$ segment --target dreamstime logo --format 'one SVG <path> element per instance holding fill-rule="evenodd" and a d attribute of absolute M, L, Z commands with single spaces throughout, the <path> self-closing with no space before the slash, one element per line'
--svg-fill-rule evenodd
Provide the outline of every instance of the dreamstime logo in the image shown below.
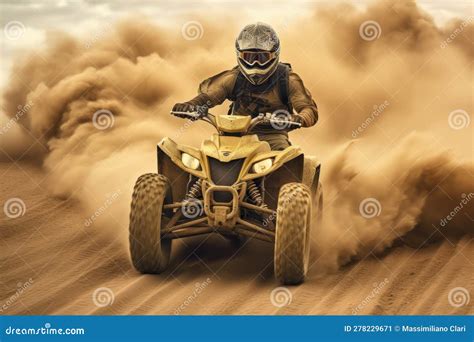
<path fill-rule="evenodd" d="M 9 198 L 4 204 L 4 205 L 3 209 L 6 216 L 13 219 L 22 216 L 26 213 L 26 206 L 23 200 L 19 198 Z"/>
<path fill-rule="evenodd" d="M 444 217 L 440 220 L 440 226 L 445 227 L 456 215 L 458 213 L 474 198 L 474 193 L 470 193 L 466 194 L 466 193 L 461 194 L 461 200 L 458 205 L 452 209 L 448 215 Z"/>
<path fill-rule="evenodd" d="M 179 139 L 186 130 L 193 125 L 196 121 L 190 120 L 191 119 L 186 119 L 184 125 L 181 126 L 177 134 L 175 135 L 175 139 Z"/>
<path fill-rule="evenodd" d="M 466 27 L 472 22 L 474 21 L 474 16 L 469 16 L 466 20 L 462 21 L 460 25 L 454 29 L 450 35 L 439 45 L 442 49 L 446 48 L 449 44 L 455 40 L 457 36 L 463 32 L 465 28 Z"/>
<path fill-rule="evenodd" d="M 182 304 L 175 309 L 174 314 L 178 315 L 183 311 L 196 300 L 196 299 L 212 282 L 211 278 L 207 278 L 204 282 L 196 282 L 193 290 L 191 295 L 188 296 Z"/>
<path fill-rule="evenodd" d="M 4 27 L 4 33 L 5 37 L 9 40 L 17 40 L 21 38 L 24 34 L 26 30 L 25 27 L 22 22 L 18 21 L 9 21 Z"/>
<path fill-rule="evenodd" d="M 106 197 L 106 199 L 101 206 L 97 208 L 95 212 L 89 217 L 85 220 L 84 225 L 84 226 L 88 227 L 99 217 L 115 202 L 121 193 L 121 192 L 120 188 L 118 190 L 111 193 L 107 193 L 105 197 Z"/>
<path fill-rule="evenodd" d="M 352 314 L 355 315 L 357 314 L 373 300 L 389 282 L 388 278 L 386 278 L 381 282 L 375 282 L 373 285 L 372 291 L 365 297 L 363 301 L 359 303 L 356 307 L 352 308 Z"/>
<path fill-rule="evenodd" d="M 367 41 L 372 41 L 378 39 L 381 35 L 382 30 L 378 22 L 371 20 L 369 20 L 362 23 L 359 28 L 359 34 L 361 38 Z"/>
<path fill-rule="evenodd" d="M 286 110 L 282 109 L 274 111 L 271 115 L 270 119 L 270 123 L 273 128 L 277 130 L 283 130 L 288 128 L 290 124 L 289 125 L 289 121 L 291 121 L 291 114 Z"/>
<path fill-rule="evenodd" d="M 23 116 L 30 111 L 34 104 L 33 101 L 28 101 L 24 106 L 20 105 L 17 106 L 17 111 L 13 117 L 5 124 L 0 128 L 0 135 L 2 135 L 8 132 L 20 119 Z"/>
<path fill-rule="evenodd" d="M 203 27 L 200 22 L 196 21 L 187 21 L 182 27 L 181 32 L 184 39 L 190 41 L 200 39 L 203 37 L 204 31 Z"/>
<path fill-rule="evenodd" d="M 112 305 L 114 301 L 115 297 L 113 291 L 109 288 L 103 287 L 101 287 L 96 289 L 93 293 L 92 298 L 94 304 L 98 307 L 103 307 Z"/>
<path fill-rule="evenodd" d="M 47 322 L 43 326 L 37 327 L 31 327 L 31 323 L 28 328 L 21 328 L 9 326 L 5 330 L 6 335 L 21 336 L 47 336 L 58 335 L 62 336 L 67 335 L 85 335 L 85 328 L 59 328 L 53 327 L 51 323 Z"/>
<path fill-rule="evenodd" d="M 2 312 L 6 310 L 17 301 L 20 296 L 30 287 L 31 287 L 34 282 L 32 278 L 29 278 L 28 281 L 24 282 L 25 283 L 19 282 L 17 285 L 17 289 L 13 295 L 9 297 L 5 303 L 0 307 L 0 312 Z"/>
<path fill-rule="evenodd" d="M 451 306 L 456 307 L 461 307 L 466 305 L 469 304 L 470 300 L 470 294 L 468 290 L 466 288 L 462 287 L 456 287 L 452 289 L 451 289 L 448 295 L 448 301 Z"/>
<path fill-rule="evenodd" d="M 105 130 L 110 128 L 114 126 L 115 120 L 113 113 L 109 110 L 105 109 L 100 109 L 93 114 L 93 118 L 92 119 L 94 127 L 95 127 L 100 130 Z"/>
<path fill-rule="evenodd" d="M 270 224 L 272 224 L 277 217 L 277 213 L 275 210 L 274 212 L 265 218 L 262 223 L 264 227 L 266 227 Z M 288 198 L 286 198 L 285 203 L 291 202 L 298 194 L 298 192 L 292 192 Z"/>
<path fill-rule="evenodd" d="M 457 109 L 449 113 L 448 119 L 448 123 L 451 128 L 455 130 L 459 130 L 468 127 L 470 124 L 470 115 L 466 111 L 461 109 Z"/>
<path fill-rule="evenodd" d="M 189 199 L 184 201 L 183 200 L 181 207 L 181 211 L 184 216 L 189 219 L 193 219 L 197 217 L 202 215 L 203 211 L 203 206 L 201 201 L 196 199 Z"/>
<path fill-rule="evenodd" d="M 388 100 L 385 100 L 382 104 L 373 106 L 373 110 L 370 115 L 370 116 L 367 117 L 365 121 L 354 130 L 352 132 L 352 136 L 354 139 L 368 127 L 369 127 L 372 122 L 381 114 L 384 112 L 384 111 L 390 104 Z"/>
<path fill-rule="evenodd" d="M 373 218 L 380 215 L 382 209 L 381 204 L 377 199 L 373 198 L 366 198 L 360 202 L 359 209 L 360 214 L 365 218 Z"/>
<path fill-rule="evenodd" d="M 292 294 L 288 288 L 284 287 L 278 287 L 274 289 L 273 289 L 270 296 L 270 300 L 272 304 L 273 305 L 280 308 L 286 306 L 290 305 L 292 300 Z"/>
<path fill-rule="evenodd" d="M 112 26 L 111 28 L 110 24 L 106 23 L 105 25 L 101 25 L 95 32 L 95 34 L 84 43 L 84 48 L 88 49 L 90 48 L 107 33 L 112 30 Z"/>

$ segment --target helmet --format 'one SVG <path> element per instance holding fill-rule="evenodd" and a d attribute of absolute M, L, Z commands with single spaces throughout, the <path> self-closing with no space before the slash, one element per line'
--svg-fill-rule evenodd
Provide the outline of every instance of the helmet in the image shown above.
<path fill-rule="evenodd" d="M 279 59 L 280 45 L 279 39 L 273 28 L 266 24 L 258 22 L 259 23 L 247 25 L 240 33 L 236 40 L 236 49 L 239 68 L 248 81 L 255 85 L 259 85 L 266 81 L 275 71 L 277 67 Z"/>

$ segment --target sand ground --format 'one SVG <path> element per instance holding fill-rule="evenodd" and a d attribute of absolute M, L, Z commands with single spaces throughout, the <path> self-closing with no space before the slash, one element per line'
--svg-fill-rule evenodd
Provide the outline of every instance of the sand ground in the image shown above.
<path fill-rule="evenodd" d="M 0 303 L 5 303 L 2 314 L 280 314 L 474 314 L 474 299 L 461 307 L 452 306 L 448 300 L 449 290 L 462 286 L 472 293 L 474 281 L 474 240 L 471 235 L 458 240 L 426 241 L 422 248 L 416 249 L 405 246 L 392 247 L 382 255 L 373 255 L 345 266 L 336 272 L 322 276 L 312 267 L 308 279 L 303 285 L 290 287 L 277 298 L 271 293 L 279 285 L 273 280 L 271 246 L 263 242 L 249 241 L 240 249 L 218 236 L 188 240 L 175 250 L 170 271 L 156 276 L 138 274 L 131 266 L 127 246 L 120 234 L 83 225 L 85 216 L 78 202 L 53 198 L 44 189 L 42 170 L 25 163 L 4 163 L 0 165 L 2 198 L 21 197 L 27 206 L 26 215 L 13 219 L 2 217 L 0 235 L 1 292 Z M 97 297 L 100 291 L 106 291 L 103 298 Z M 282 300 L 287 305 L 278 307 Z"/>

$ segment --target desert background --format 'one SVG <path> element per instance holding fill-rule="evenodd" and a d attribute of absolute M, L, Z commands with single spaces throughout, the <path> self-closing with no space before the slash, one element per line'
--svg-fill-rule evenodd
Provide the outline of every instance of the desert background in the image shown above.
<path fill-rule="evenodd" d="M 19 2 L 1 0 L 0 137 L 0 306 L 1 315 L 22 314 L 324 314 L 474 314 L 474 183 L 472 110 L 473 104 L 474 11 L 471 1 L 246 2 L 74 1 Z M 235 65 L 234 39 L 244 24 L 257 21 L 269 22 L 281 36 L 281 61 L 290 62 L 318 103 L 320 118 L 316 126 L 291 132 L 291 141 L 321 159 L 324 194 L 324 217 L 322 225 L 312 229 L 312 254 L 308 280 L 300 286 L 279 286 L 273 278 L 272 245 L 251 240 L 239 248 L 218 235 L 175 241 L 170 269 L 162 275 L 140 275 L 130 264 L 128 248 L 128 215 L 133 184 L 139 175 L 156 170 L 156 145 L 165 135 L 183 144 L 197 145 L 214 131 L 203 122 L 190 124 L 168 114 L 173 104 L 193 98 L 201 81 Z M 228 102 L 212 111 L 227 113 Z"/>

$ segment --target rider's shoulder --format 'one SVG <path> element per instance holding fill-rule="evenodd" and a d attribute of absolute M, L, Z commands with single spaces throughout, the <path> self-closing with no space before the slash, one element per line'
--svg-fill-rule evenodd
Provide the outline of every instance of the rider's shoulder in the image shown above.
<path fill-rule="evenodd" d="M 222 82 L 232 84 L 236 79 L 239 73 L 240 72 L 238 68 L 233 68 L 229 70 L 226 70 L 212 77 L 213 78 L 217 80 L 221 80 Z"/>
<path fill-rule="evenodd" d="M 205 92 L 210 87 L 215 85 L 227 88 L 233 85 L 236 79 L 239 71 L 236 67 L 232 69 L 223 71 L 206 79 L 200 84 L 199 88 L 201 92 Z"/>
<path fill-rule="evenodd" d="M 299 74 L 292 70 L 290 70 L 288 76 L 289 74 L 289 79 L 292 80 L 301 80 L 301 76 L 300 78 Z"/>
<path fill-rule="evenodd" d="M 288 80 L 289 78 L 289 83 L 290 87 L 294 85 L 301 84 L 303 84 L 302 78 L 297 73 L 292 70 L 289 73 Z"/>

